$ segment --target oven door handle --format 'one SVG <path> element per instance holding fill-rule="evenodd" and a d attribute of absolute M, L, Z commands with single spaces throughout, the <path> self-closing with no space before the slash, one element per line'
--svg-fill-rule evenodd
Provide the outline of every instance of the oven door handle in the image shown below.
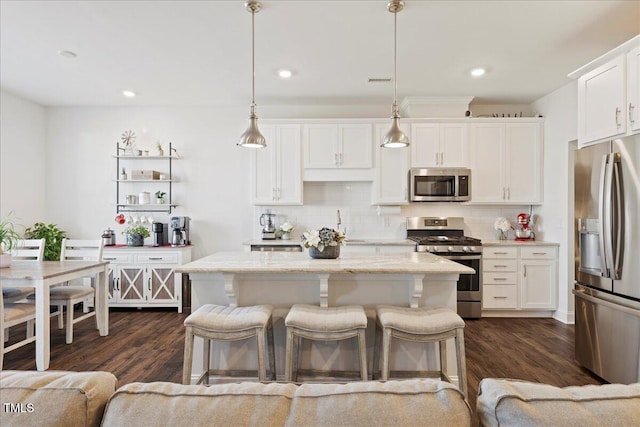
<path fill-rule="evenodd" d="M 437 255 L 450 260 L 479 260 L 483 257 L 480 255 L 458 255 L 460 256 L 454 255 Z"/>

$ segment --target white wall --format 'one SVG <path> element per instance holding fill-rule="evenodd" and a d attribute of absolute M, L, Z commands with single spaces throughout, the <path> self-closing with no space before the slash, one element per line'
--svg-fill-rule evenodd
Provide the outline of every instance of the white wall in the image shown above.
<path fill-rule="evenodd" d="M 545 143 L 544 148 L 544 204 L 534 211 L 544 219 L 543 228 L 548 239 L 560 242 L 559 261 L 559 288 L 558 309 L 554 317 L 566 323 L 574 323 L 574 300 L 571 293 L 574 277 L 573 270 L 574 256 L 573 233 L 573 160 L 572 153 L 575 149 L 575 144 L 569 143 L 577 138 L 577 82 L 572 82 L 533 103 L 533 109 L 545 117 L 544 134 Z"/>
<path fill-rule="evenodd" d="M 38 221 L 47 220 L 45 181 L 47 146 L 45 142 L 45 109 L 38 105 L 13 95 L 5 91 L 0 91 L 0 217 L 5 218 L 12 212 L 11 217 L 17 224 L 27 227 Z"/>

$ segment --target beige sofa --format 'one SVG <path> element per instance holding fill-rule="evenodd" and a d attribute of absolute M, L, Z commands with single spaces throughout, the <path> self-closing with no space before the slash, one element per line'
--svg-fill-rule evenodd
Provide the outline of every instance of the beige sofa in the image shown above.
<path fill-rule="evenodd" d="M 341 384 L 316 384 L 256 383 L 224 384 L 210 386 L 188 386 L 164 382 L 127 384 L 116 391 L 116 378 L 107 372 L 18 371 L 4 371 L 0 373 L 1 426 L 193 426 L 208 425 L 231 426 L 255 425 L 260 426 L 425 426 L 467 426 L 471 424 L 471 410 L 459 391 L 448 383 L 434 380 L 376 381 Z M 508 380 L 484 379 L 481 384 L 477 413 L 481 424 L 510 426 L 571 425 L 637 425 L 640 418 L 640 384 L 574 387 L 562 389 L 545 385 Z"/>

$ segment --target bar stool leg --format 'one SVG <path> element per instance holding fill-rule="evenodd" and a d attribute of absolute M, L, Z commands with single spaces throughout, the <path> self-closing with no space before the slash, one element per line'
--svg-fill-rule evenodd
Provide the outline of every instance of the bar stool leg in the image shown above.
<path fill-rule="evenodd" d="M 292 328 L 287 328 L 286 335 L 287 333 L 286 344 L 285 372 L 285 382 L 291 382 L 292 380 L 293 370 L 293 366 L 294 336 Z"/>
<path fill-rule="evenodd" d="M 450 378 L 449 378 L 447 366 L 447 349 L 446 351 L 447 344 L 446 340 L 442 340 L 438 342 L 440 362 L 440 379 L 450 382 Z"/>
<path fill-rule="evenodd" d="M 367 366 L 367 357 L 366 350 L 365 335 L 366 329 L 360 329 L 358 332 L 358 342 L 360 359 L 360 363 L 361 381 L 368 381 Z"/>
<path fill-rule="evenodd" d="M 458 328 L 456 332 L 456 338 L 455 338 L 457 358 L 458 378 L 459 386 L 464 396 L 465 400 L 468 398 L 467 383 L 466 366 L 465 355 L 464 334 L 462 328 Z"/>
<path fill-rule="evenodd" d="M 210 358 L 211 340 L 203 337 L 203 363 L 204 371 L 202 380 L 204 385 L 209 385 L 210 362 Z"/>
<path fill-rule="evenodd" d="M 269 347 L 269 362 L 271 378 L 274 382 L 277 378 L 276 378 L 275 355 L 274 343 L 273 328 L 273 323 L 270 317 L 267 327 L 267 343 Z"/>
<path fill-rule="evenodd" d="M 265 346 L 265 336 L 266 332 L 264 328 L 256 328 L 257 351 L 258 365 L 258 375 L 259 381 L 263 382 L 267 380 L 266 372 L 265 355 L 266 351 Z"/>
<path fill-rule="evenodd" d="M 381 365 L 382 363 L 381 372 L 381 380 L 385 381 L 388 380 L 390 372 L 389 371 L 389 356 L 390 352 L 391 332 L 391 328 L 383 328 L 382 333 L 382 338 Z"/>
<path fill-rule="evenodd" d="M 372 378 L 375 379 L 380 379 L 379 368 L 380 358 L 381 344 L 382 338 L 381 336 L 382 332 L 382 328 L 378 321 L 376 322 L 375 333 L 374 345 L 373 350 L 373 355 Z"/>
<path fill-rule="evenodd" d="M 194 341 L 194 336 L 191 327 L 187 326 L 186 328 L 185 337 L 184 359 L 183 362 L 183 374 L 182 383 L 186 385 L 190 385 L 192 366 L 193 349 Z"/>

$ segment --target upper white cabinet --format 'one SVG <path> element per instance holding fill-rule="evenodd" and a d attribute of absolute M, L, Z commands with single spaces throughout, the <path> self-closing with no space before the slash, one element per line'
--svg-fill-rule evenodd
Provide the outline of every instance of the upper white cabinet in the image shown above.
<path fill-rule="evenodd" d="M 253 150 L 251 157 L 251 191 L 253 204 L 261 205 L 299 205 L 303 204 L 301 168 L 301 147 L 300 138 L 301 126 L 293 123 L 292 125 L 265 125 L 260 127 L 267 141 L 267 147 Z"/>
<path fill-rule="evenodd" d="M 372 203 L 379 205 L 395 205 L 408 204 L 408 176 L 410 151 L 408 147 L 404 148 L 386 148 L 380 147 L 380 144 L 376 144 L 376 167 L 372 198 Z M 375 141 L 381 141 L 388 130 L 389 124 L 376 124 L 374 128 Z M 409 132 L 408 125 L 401 123 L 401 127 L 405 134 Z"/>
<path fill-rule="evenodd" d="M 640 132 L 640 47 L 635 47 L 627 56 L 627 76 L 628 88 L 627 92 L 628 98 L 627 102 L 628 116 L 628 126 L 632 133 Z"/>
<path fill-rule="evenodd" d="M 470 124 L 470 166 L 472 171 L 471 180 L 472 184 L 471 203 L 500 204 L 537 204 L 542 202 L 542 191 L 543 187 L 542 174 L 543 169 L 542 150 L 542 124 L 539 120 L 519 122 L 487 122 Z"/>
<path fill-rule="evenodd" d="M 468 166 L 468 155 L 469 125 L 465 123 L 414 123 L 411 127 L 411 167 L 464 167 Z"/>
<path fill-rule="evenodd" d="M 304 164 L 304 169 L 325 169 L 346 168 L 350 169 L 373 168 L 372 137 L 372 124 L 368 123 L 338 124 L 326 124 L 307 124 L 303 126 Z"/>
<path fill-rule="evenodd" d="M 627 42 L 569 75 L 578 79 L 578 140 L 579 148 L 616 137 L 637 133 L 640 129 L 640 113 L 638 109 L 638 103 L 640 99 L 640 71 L 638 58 L 640 54 L 640 35 Z"/>

